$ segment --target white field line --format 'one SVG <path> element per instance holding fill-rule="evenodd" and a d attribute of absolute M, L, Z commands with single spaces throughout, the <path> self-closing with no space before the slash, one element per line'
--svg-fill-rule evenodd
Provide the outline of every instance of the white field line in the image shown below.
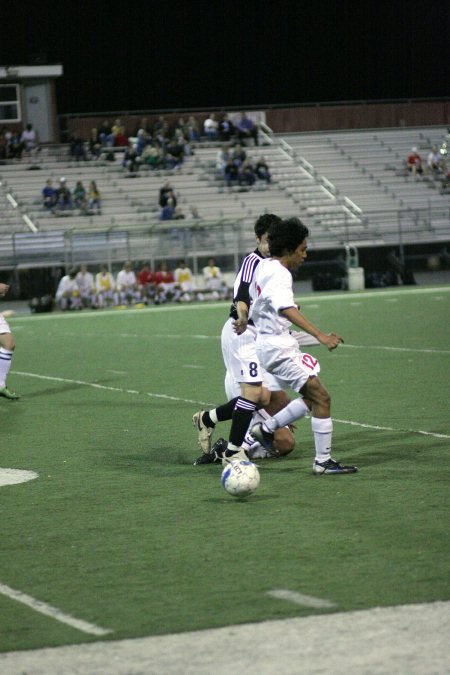
<path fill-rule="evenodd" d="M 142 309 L 130 308 L 124 311 L 110 310 L 91 311 L 74 313 L 68 312 L 41 314 L 19 315 L 13 316 L 10 320 L 16 322 L 21 319 L 46 320 L 70 320 L 74 317 L 81 318 L 95 318 L 114 315 L 125 317 L 131 314 L 139 314 L 167 312 L 192 311 L 196 312 L 211 309 L 223 308 L 227 312 L 230 303 L 224 302 L 197 303 L 190 305 L 168 305 L 147 307 Z M 334 294 L 322 295 L 308 294 L 295 298 L 301 301 L 302 306 L 328 301 L 353 300 L 357 299 L 359 301 L 375 298 L 382 299 L 393 296 L 406 295 L 404 296 L 414 295 L 446 293 L 450 292 L 450 286 L 438 286 L 434 287 L 425 287 L 403 288 L 395 290 L 390 290 L 347 292 L 338 292 Z"/>
<path fill-rule="evenodd" d="M 214 403 L 182 398 L 168 395 L 148 392 L 141 392 L 137 390 L 120 388 L 83 381 L 51 376 L 42 375 L 33 373 L 14 371 L 14 375 L 29 377 L 33 378 L 79 385 L 109 391 L 137 395 L 143 395 L 155 398 L 165 399 L 180 402 L 191 403 L 204 406 L 212 407 L 217 404 Z"/>
<path fill-rule="evenodd" d="M 140 392 L 136 390 L 128 389 L 97 384 L 84 381 L 44 375 L 33 373 L 14 371 L 15 375 L 71 384 L 76 384 L 102 390 L 135 395 L 141 395 L 185 403 L 192 403 L 201 406 L 215 407 L 217 403 L 206 402 L 150 392 Z M 412 429 L 403 429 L 371 425 L 348 420 L 343 420 L 333 418 L 334 422 L 378 430 L 415 433 L 438 438 L 450 438 L 450 435 Z"/>
<path fill-rule="evenodd" d="M 336 606 L 335 604 L 329 601 L 286 589 L 275 589 L 267 592 L 267 595 L 303 606 L 320 609 L 323 608 L 331 608 Z"/>
<path fill-rule="evenodd" d="M 6 585 L 0 583 L 0 593 L 9 598 L 24 604 L 33 610 L 57 620 L 85 633 L 99 636 L 103 636 L 112 632 L 112 630 L 108 630 L 80 619 L 77 619 L 48 604 L 38 600 L 26 594 L 16 590 Z"/>

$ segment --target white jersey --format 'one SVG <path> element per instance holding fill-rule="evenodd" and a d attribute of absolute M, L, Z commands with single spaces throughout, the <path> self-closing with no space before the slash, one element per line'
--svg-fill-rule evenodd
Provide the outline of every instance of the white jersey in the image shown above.
<path fill-rule="evenodd" d="M 78 272 L 76 279 L 78 285 L 82 293 L 89 293 L 93 290 L 94 284 L 94 280 L 93 275 L 89 272 Z"/>
<path fill-rule="evenodd" d="M 291 322 L 279 313 L 284 309 L 297 306 L 294 299 L 292 275 L 277 259 L 269 258 L 261 261 L 256 269 L 250 291 L 253 301 L 251 307 L 250 317 L 256 325 L 258 334 L 281 335 L 289 333 Z"/>
<path fill-rule="evenodd" d="M 66 275 L 61 278 L 56 293 L 56 297 L 57 299 L 61 298 L 64 294 L 68 295 L 79 294 L 79 287 L 77 283 L 75 278 L 72 278 L 68 275 Z"/>
<path fill-rule="evenodd" d="M 117 275 L 117 285 L 119 289 L 124 288 L 129 288 L 135 286 L 137 283 L 136 274 L 132 271 L 120 270 Z"/>

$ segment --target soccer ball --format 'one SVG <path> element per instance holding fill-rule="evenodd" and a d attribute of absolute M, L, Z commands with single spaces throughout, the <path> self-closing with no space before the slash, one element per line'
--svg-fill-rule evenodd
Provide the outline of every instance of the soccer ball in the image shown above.
<path fill-rule="evenodd" d="M 244 497 L 248 496 L 254 492 L 260 483 L 260 475 L 257 466 L 252 462 L 245 460 L 233 460 L 226 466 L 222 472 L 221 479 L 221 483 L 225 490 L 231 495 L 237 497 Z"/>

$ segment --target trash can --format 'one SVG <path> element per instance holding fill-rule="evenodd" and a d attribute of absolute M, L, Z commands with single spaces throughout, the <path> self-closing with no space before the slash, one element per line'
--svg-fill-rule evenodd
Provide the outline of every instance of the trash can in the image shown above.
<path fill-rule="evenodd" d="M 365 288 L 364 273 L 364 268 L 360 267 L 354 267 L 348 269 L 348 290 L 351 291 L 362 290 Z"/>

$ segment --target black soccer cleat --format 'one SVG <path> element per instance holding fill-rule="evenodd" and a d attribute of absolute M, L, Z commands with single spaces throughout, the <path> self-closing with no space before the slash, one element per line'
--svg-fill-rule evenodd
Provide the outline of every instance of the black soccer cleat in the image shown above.
<path fill-rule="evenodd" d="M 350 466 L 342 465 L 338 462 L 330 458 L 326 462 L 320 463 L 315 461 L 313 465 L 313 473 L 316 475 L 321 475 L 325 474 L 330 475 L 345 474 L 349 474 L 356 473 L 358 470 L 356 466 Z"/>
<path fill-rule="evenodd" d="M 193 464 L 194 466 L 199 465 L 215 463 L 221 463 L 223 454 L 227 448 L 227 442 L 224 438 L 219 438 L 214 444 L 209 453 L 203 453 L 195 460 Z"/>

